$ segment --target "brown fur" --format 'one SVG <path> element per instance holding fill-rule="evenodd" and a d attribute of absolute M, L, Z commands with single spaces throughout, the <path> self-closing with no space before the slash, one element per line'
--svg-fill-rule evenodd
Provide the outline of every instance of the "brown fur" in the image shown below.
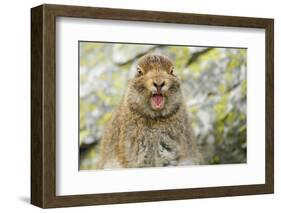
<path fill-rule="evenodd" d="M 168 58 L 158 55 L 146 55 L 139 60 L 137 69 L 139 73 L 130 81 L 126 92 L 121 103 L 114 113 L 103 135 L 101 142 L 101 153 L 97 168 L 120 168 L 156 167 L 186 165 L 199 164 L 201 158 L 198 152 L 191 127 L 183 100 L 180 81 L 173 73 L 173 64 Z M 164 98 L 164 107 L 160 110 L 153 109 L 150 100 L 156 89 L 154 82 L 164 82 L 162 89 L 162 94 Z"/>

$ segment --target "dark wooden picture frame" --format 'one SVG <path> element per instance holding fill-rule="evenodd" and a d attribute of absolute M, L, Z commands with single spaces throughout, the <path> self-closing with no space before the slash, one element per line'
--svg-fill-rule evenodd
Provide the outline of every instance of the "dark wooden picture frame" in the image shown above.
<path fill-rule="evenodd" d="M 208 15 L 133 10 L 55 5 L 42 5 L 31 9 L 31 203 L 37 206 L 44 208 L 74 206 L 106 204 L 140 202 L 170 200 L 227 196 L 247 195 L 273 193 L 274 191 L 274 19 Z M 171 23 L 203 25 L 256 28 L 265 29 L 266 41 L 265 40 L 266 48 L 265 58 L 266 64 L 266 121 L 265 154 L 266 158 L 265 177 L 265 184 L 213 187 L 201 188 L 148 191 L 78 195 L 60 196 L 56 196 L 56 39 L 56 17 L 64 17 L 87 18 L 118 20 Z"/>

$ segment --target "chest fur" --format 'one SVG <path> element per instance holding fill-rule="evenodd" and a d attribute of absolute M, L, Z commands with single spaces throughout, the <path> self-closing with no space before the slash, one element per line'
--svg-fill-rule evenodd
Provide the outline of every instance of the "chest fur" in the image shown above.
<path fill-rule="evenodd" d="M 143 126 L 141 127 L 131 126 L 126 129 L 125 137 L 123 137 L 123 147 L 125 156 L 129 167 L 152 167 L 173 166 L 177 165 L 179 160 L 184 152 L 185 147 L 182 143 L 184 140 L 184 135 L 179 133 L 172 128 L 165 128 L 160 126 L 152 127 Z"/>

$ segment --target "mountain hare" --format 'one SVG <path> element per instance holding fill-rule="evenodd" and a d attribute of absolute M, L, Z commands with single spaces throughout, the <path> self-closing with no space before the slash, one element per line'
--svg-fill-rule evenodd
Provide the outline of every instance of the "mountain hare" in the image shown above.
<path fill-rule="evenodd" d="M 186 165 L 200 164 L 201 157 L 198 151 L 184 102 L 181 90 L 181 82 L 175 74 L 172 62 L 166 57 L 159 55 L 144 55 L 138 62 L 136 70 L 137 72 L 134 78 L 130 80 L 125 94 L 120 104 L 116 109 L 104 132 L 101 142 L 100 157 L 96 168 L 125 168 L 156 167 Z"/>

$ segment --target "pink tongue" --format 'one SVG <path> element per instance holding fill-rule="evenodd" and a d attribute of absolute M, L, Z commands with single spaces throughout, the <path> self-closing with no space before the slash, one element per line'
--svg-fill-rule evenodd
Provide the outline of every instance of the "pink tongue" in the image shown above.
<path fill-rule="evenodd" d="M 153 102 L 158 106 L 162 103 L 163 99 L 163 96 L 161 95 L 156 95 L 152 97 Z"/>

